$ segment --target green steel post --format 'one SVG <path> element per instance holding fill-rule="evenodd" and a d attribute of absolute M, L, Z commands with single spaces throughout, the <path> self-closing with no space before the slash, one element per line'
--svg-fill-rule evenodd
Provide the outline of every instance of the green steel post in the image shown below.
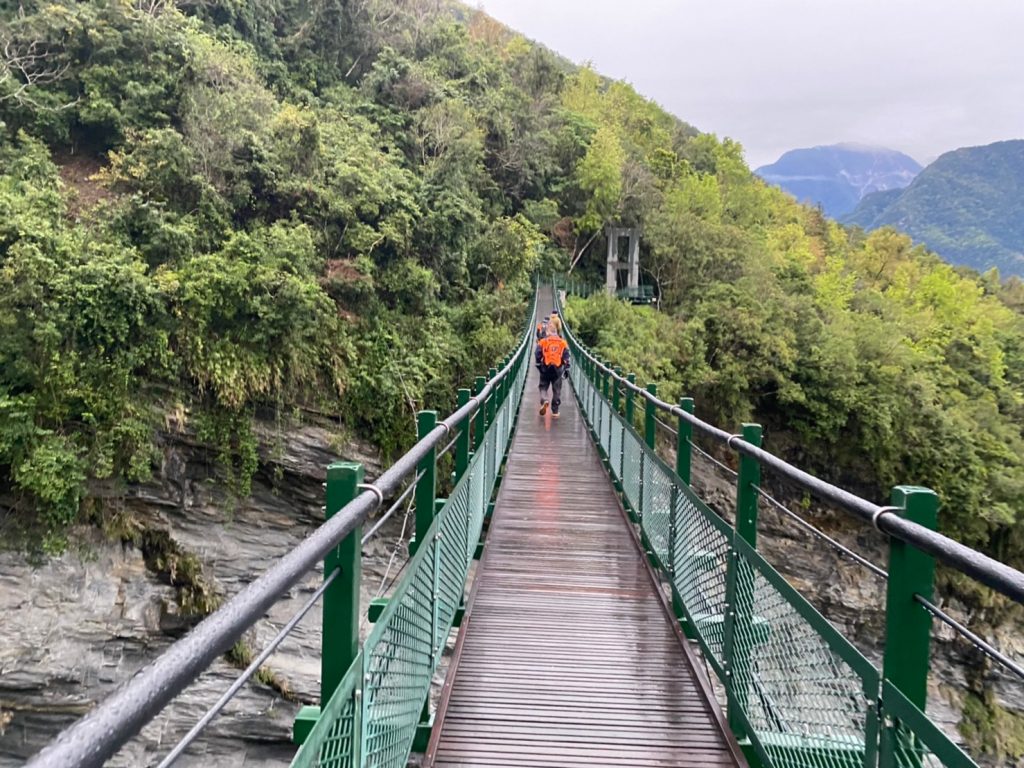
<path fill-rule="evenodd" d="M 325 559 L 324 570 L 325 578 L 337 568 L 342 569 L 338 577 L 323 595 L 323 648 L 321 688 L 321 704 L 325 704 L 339 684 L 354 660 L 359 650 L 361 526 L 357 526 Z M 358 485 L 363 482 L 364 471 L 361 464 L 342 462 L 329 465 L 327 472 L 325 516 L 329 519 L 359 494 Z"/>
<path fill-rule="evenodd" d="M 483 443 L 486 428 L 485 421 L 485 406 L 481 403 L 477 408 L 474 422 L 476 427 L 474 438 L 474 450 L 479 451 L 480 447 Z M 484 389 L 486 385 L 486 377 L 482 376 L 478 376 L 475 380 L 474 389 L 474 395 L 479 395 Z"/>
<path fill-rule="evenodd" d="M 617 366 L 614 369 L 615 376 L 618 378 L 613 379 L 613 389 L 612 396 L 613 408 L 616 413 L 621 413 L 621 403 L 620 388 L 618 380 L 622 375 L 622 371 L 621 367 Z"/>
<path fill-rule="evenodd" d="M 741 562 L 735 549 L 730 554 L 727 573 L 726 594 L 727 613 L 725 623 L 724 653 L 729 693 L 728 716 L 730 727 L 737 736 L 743 736 L 742 720 L 736 711 L 747 712 L 749 691 L 745 682 L 749 679 L 749 655 L 753 620 L 753 575 L 751 567 Z M 756 548 L 758 507 L 757 489 L 760 485 L 760 464 L 753 458 L 741 453 L 737 480 L 735 528 L 736 535 L 742 538 L 752 547 Z M 742 439 L 760 448 L 763 430 L 759 424 L 745 423 L 742 427 Z"/>
<path fill-rule="evenodd" d="M 611 363 L 607 361 L 604 363 L 607 370 L 603 374 L 603 395 L 606 401 L 611 401 L 611 387 L 614 383 L 610 372 L 611 368 Z"/>
<path fill-rule="evenodd" d="M 325 579 L 337 568 L 341 572 L 323 594 L 322 621 L 321 686 L 320 707 L 303 707 L 297 715 L 293 728 L 293 740 L 298 744 L 303 743 L 317 721 L 322 706 L 326 704 L 358 655 L 360 618 L 361 526 L 357 526 L 325 557 L 324 566 Z M 328 465 L 325 486 L 325 516 L 328 520 L 358 495 L 358 485 L 363 482 L 364 470 L 360 463 L 339 462 Z"/>
<path fill-rule="evenodd" d="M 737 481 L 736 530 L 751 546 L 756 548 L 758 507 L 758 499 L 757 488 L 759 488 L 761 471 L 759 461 L 742 453 L 739 460 L 739 469 Z M 742 425 L 742 439 L 760 448 L 762 437 L 761 425 L 746 423 Z"/>
<path fill-rule="evenodd" d="M 415 538 L 410 543 L 410 558 L 426 541 L 426 535 L 433 521 L 436 490 L 436 448 L 431 448 L 417 466 L 417 474 L 422 473 L 414 492 L 416 515 Z M 424 411 L 417 413 L 417 438 L 423 440 L 437 425 L 437 411 Z"/>
<path fill-rule="evenodd" d="M 630 426 L 634 426 L 634 393 L 631 388 L 627 388 L 625 399 L 625 419 Z M 629 373 L 627 376 L 627 380 L 630 385 L 635 384 L 636 380 L 636 373 Z"/>
<path fill-rule="evenodd" d="M 471 416 L 467 416 L 460 425 L 458 439 L 456 446 L 455 475 L 455 483 L 459 482 L 465 473 L 469 463 L 471 435 Z M 461 408 L 469 403 L 471 395 L 470 390 L 466 388 L 459 388 L 458 393 L 458 407 Z"/>
<path fill-rule="evenodd" d="M 645 440 L 647 444 L 651 449 L 655 449 L 656 431 L 656 409 L 654 403 L 649 400 L 645 400 Z M 647 392 L 653 396 L 657 396 L 657 385 L 653 383 L 649 383 L 646 388 Z"/>
<path fill-rule="evenodd" d="M 691 479 L 691 466 L 692 452 L 691 448 L 692 436 L 692 424 L 680 415 L 677 425 L 677 445 L 676 472 L 679 477 L 686 485 L 690 485 Z M 685 397 L 680 399 L 679 406 L 685 412 L 692 415 L 694 411 L 694 398 Z"/>
<path fill-rule="evenodd" d="M 927 685 L 930 651 L 931 614 L 914 599 L 915 593 L 928 600 L 932 599 L 935 564 L 934 558 L 911 545 L 895 539 L 889 539 L 889 577 L 887 582 L 886 629 L 883 668 L 883 677 L 893 684 L 922 712 L 926 711 Z M 897 486 L 891 492 L 891 504 L 903 511 L 901 516 L 935 531 L 939 504 L 937 495 L 931 489 L 909 486 Z"/>
<path fill-rule="evenodd" d="M 496 385 L 490 397 L 488 399 L 486 411 L 486 427 L 489 428 L 494 420 L 496 409 L 497 394 L 499 387 Z M 490 368 L 487 377 L 489 381 L 493 381 L 497 375 L 497 368 Z"/>

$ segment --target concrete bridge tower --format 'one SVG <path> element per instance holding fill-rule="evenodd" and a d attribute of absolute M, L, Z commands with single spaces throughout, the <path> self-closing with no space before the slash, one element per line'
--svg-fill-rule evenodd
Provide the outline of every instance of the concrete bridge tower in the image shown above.
<path fill-rule="evenodd" d="M 609 294 L 614 295 L 619 288 L 628 288 L 635 293 L 639 288 L 639 250 L 640 228 L 633 228 L 608 226 L 606 230 L 607 241 L 606 288 Z"/>

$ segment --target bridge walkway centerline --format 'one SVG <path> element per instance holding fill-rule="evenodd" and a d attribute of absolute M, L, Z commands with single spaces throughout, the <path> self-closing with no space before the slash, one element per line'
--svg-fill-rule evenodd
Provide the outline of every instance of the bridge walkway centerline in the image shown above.
<path fill-rule="evenodd" d="M 568 381 L 564 381 L 560 418 L 539 415 L 538 373 L 531 365 L 523 403 L 480 564 L 441 699 L 424 765 L 439 768 L 517 766 L 746 766 L 744 758 L 657 587 L 593 443 Z"/>

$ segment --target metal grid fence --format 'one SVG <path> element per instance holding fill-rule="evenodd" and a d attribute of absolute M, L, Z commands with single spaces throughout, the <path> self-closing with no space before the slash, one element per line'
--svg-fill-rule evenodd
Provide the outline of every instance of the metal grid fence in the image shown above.
<path fill-rule="evenodd" d="M 699 642 L 706 659 L 727 690 L 730 723 L 749 738 L 764 764 L 773 768 L 971 768 L 976 765 L 894 687 L 882 683 L 879 672 L 765 560 L 679 478 L 614 407 L 591 380 L 578 354 L 571 378 L 585 416 L 608 461 L 611 475 L 621 484 L 624 503 L 641 527 L 643 538 L 671 584 L 688 634 Z"/>
<path fill-rule="evenodd" d="M 406 572 L 354 662 L 291 764 L 296 767 L 341 768 L 405 768 L 431 681 L 462 599 L 466 579 L 503 457 L 506 451 L 525 382 L 527 365 L 522 364 L 463 476 L 436 516 L 426 538 L 408 564 Z"/>

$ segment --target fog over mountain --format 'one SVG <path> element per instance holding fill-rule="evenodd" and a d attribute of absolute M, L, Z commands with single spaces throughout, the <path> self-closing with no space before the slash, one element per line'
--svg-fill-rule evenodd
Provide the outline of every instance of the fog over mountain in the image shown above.
<path fill-rule="evenodd" d="M 795 196 L 800 201 L 821 206 L 830 217 L 838 218 L 851 212 L 865 195 L 907 187 L 921 170 L 921 166 L 911 157 L 895 150 L 850 143 L 796 149 L 785 153 L 777 162 L 756 169 L 755 173 L 768 182 L 776 185 Z"/>

